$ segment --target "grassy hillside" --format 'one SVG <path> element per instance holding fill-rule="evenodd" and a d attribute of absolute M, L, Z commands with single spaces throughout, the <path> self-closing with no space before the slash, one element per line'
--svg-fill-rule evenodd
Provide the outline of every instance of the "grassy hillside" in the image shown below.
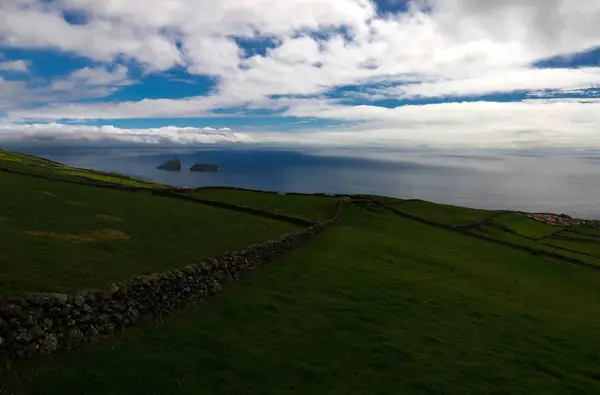
<path fill-rule="evenodd" d="M 472 230 L 473 233 L 480 234 L 498 240 L 507 242 L 513 245 L 529 247 L 535 250 L 544 251 L 556 254 L 558 254 L 567 258 L 573 258 L 585 263 L 597 266 L 600 268 L 600 257 L 594 257 L 587 253 L 584 249 L 567 250 L 557 247 L 561 247 L 554 243 L 555 238 L 550 238 L 539 240 L 535 240 L 512 233 L 506 231 L 490 224 L 484 224 Z"/>
<path fill-rule="evenodd" d="M 480 394 L 484 393 L 537 394 L 594 393 L 600 390 L 598 373 L 600 344 L 595 328 L 600 324 L 600 316 L 592 301 L 600 297 L 600 278 L 588 269 L 553 260 L 534 257 L 526 253 L 380 212 L 374 213 L 351 208 L 340 226 L 330 229 L 313 244 L 288 255 L 279 262 L 255 272 L 205 304 L 188 308 L 161 325 L 139 328 L 110 341 L 63 356 L 53 356 L 29 365 L 22 382 L 15 387 L 23 393 L 62 393 L 115 394 L 142 393 L 277 394 L 285 393 L 376 394 Z"/>
<path fill-rule="evenodd" d="M 253 191 L 247 191 L 220 189 L 201 189 L 190 193 L 195 196 L 207 199 L 249 206 L 263 209 L 282 214 L 290 215 L 313 220 L 322 220 L 330 218 L 335 214 L 335 198 L 316 196 L 286 195 L 272 194 Z"/>
<path fill-rule="evenodd" d="M 573 239 L 568 239 L 554 238 L 550 240 L 549 239 L 548 244 L 557 246 L 565 248 L 570 250 L 584 252 L 595 256 L 600 258 L 600 242 L 593 240 L 587 240 L 581 239 L 577 240 Z"/>
<path fill-rule="evenodd" d="M 8 173 L 0 172 L 0 248 L 1 253 L 0 278 L 0 296 L 28 291 L 74 291 L 78 289 L 101 285 L 139 274 L 147 274 L 196 263 L 207 257 L 244 247 L 249 244 L 269 239 L 298 228 L 289 224 L 242 213 L 151 195 L 147 192 L 128 192 L 53 181 Z"/>
<path fill-rule="evenodd" d="M 517 233 L 522 236 L 530 238 L 537 239 L 548 236 L 562 229 L 561 228 L 545 224 L 515 213 L 504 215 L 494 218 L 493 222 L 501 225 Z"/>
<path fill-rule="evenodd" d="M 65 180 L 114 184 L 126 186 L 146 188 L 156 188 L 165 187 L 165 185 L 137 179 L 119 174 L 102 172 L 93 170 L 74 168 L 46 159 L 20 153 L 12 152 L 0 149 L 0 170 L 7 170 L 47 177 L 59 180 Z"/>
<path fill-rule="evenodd" d="M 447 225 L 465 225 L 484 220 L 497 211 L 473 209 L 449 205 L 438 204 L 424 201 L 412 200 L 406 201 L 400 201 L 391 205 L 398 210 L 424 219 Z"/>
<path fill-rule="evenodd" d="M 600 231 L 584 226 L 563 230 L 511 213 L 496 214 L 490 211 L 364 195 L 381 200 L 400 211 L 400 215 L 379 206 L 347 207 L 338 225 L 328 229 L 313 242 L 252 273 L 205 302 L 183 309 L 157 325 L 145 324 L 94 345 L 63 354 L 56 354 L 19 364 L 17 369 L 0 377 L 0 386 L 16 394 L 357 394 L 600 394 L 600 339 L 597 335 L 600 317 L 595 301 L 600 297 L 600 271 L 561 259 L 572 258 L 600 266 L 600 258 L 590 256 L 598 250 Z M 46 289 L 71 290 L 107 282 L 115 278 L 182 266 L 193 260 L 296 229 L 289 224 L 150 194 L 147 190 L 133 193 L 57 182 L 0 172 L 0 285 L 1 293 Z M 199 196 L 315 219 L 325 218 L 332 209 L 333 198 L 309 196 L 286 196 L 245 191 L 214 190 L 197 192 Z M 559 254 L 555 259 L 522 251 L 516 245 Z M 401 216 L 403 212 L 441 225 L 437 226 Z M 467 232 L 446 227 L 473 224 Z M 476 238 L 477 233 L 506 244 Z"/>
<path fill-rule="evenodd" d="M 600 229 L 588 226 L 574 226 L 561 233 L 571 237 L 575 237 L 595 240 L 600 239 Z"/>

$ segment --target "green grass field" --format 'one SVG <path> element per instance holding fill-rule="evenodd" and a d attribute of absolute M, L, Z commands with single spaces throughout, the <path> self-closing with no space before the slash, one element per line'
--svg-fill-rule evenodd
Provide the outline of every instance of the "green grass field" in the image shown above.
<path fill-rule="evenodd" d="M 589 239 L 596 240 L 600 239 L 600 229 L 594 228 L 587 226 L 573 226 L 568 230 L 561 233 L 570 237 Z"/>
<path fill-rule="evenodd" d="M 600 277 L 590 270 L 539 257 L 487 242 L 474 242 L 472 238 L 384 213 L 374 214 L 352 209 L 346 212 L 342 224 L 327 231 L 311 245 L 291 253 L 279 262 L 251 274 L 208 302 L 179 312 L 163 324 L 138 328 L 106 342 L 64 355 L 54 355 L 24 366 L 15 393 L 46 394 L 120 394 L 139 393 L 162 394 L 279 394 L 283 393 L 314 394 L 542 394 L 595 393 L 600 391 L 599 358 L 600 342 L 595 329 L 600 323 L 600 317 L 593 301 L 600 296 Z"/>
<path fill-rule="evenodd" d="M 597 230 L 580 226 L 573 227 L 574 231 L 540 223 L 515 213 L 513 214 L 504 214 L 492 219 L 491 223 L 479 226 L 472 231 L 495 239 L 554 253 L 579 260 L 600 267 L 600 239 L 593 236 Z M 500 228 L 505 227 L 516 233 L 515 235 Z M 578 240 L 565 240 L 560 237 L 574 238 Z M 499 223 L 500 227 L 492 226 Z"/>
<path fill-rule="evenodd" d="M 568 258 L 574 258 L 586 263 L 588 263 L 600 267 L 600 257 L 596 258 L 588 255 L 587 251 L 580 249 L 572 249 L 568 251 L 564 249 L 556 248 L 561 246 L 554 243 L 552 238 L 548 238 L 540 240 L 535 240 L 510 233 L 503 230 L 490 224 L 484 224 L 470 231 L 498 240 L 507 242 L 515 245 L 529 247 L 537 250 L 550 252 L 561 255 Z"/>
<path fill-rule="evenodd" d="M 600 258 L 600 241 L 584 241 L 566 240 L 554 238 L 547 239 L 545 242 L 549 244 L 554 245 L 565 248 L 571 250 L 584 252 L 595 256 Z"/>
<path fill-rule="evenodd" d="M 61 164 L 44 158 L 38 157 L 16 152 L 8 151 L 0 149 L 0 161 L 5 161 L 16 162 L 24 165 L 28 164 L 32 165 L 36 165 L 42 167 L 66 167 Z"/>
<path fill-rule="evenodd" d="M 369 194 L 354 194 L 356 195 L 351 195 L 356 198 L 374 199 L 386 204 L 394 206 L 395 205 L 402 203 L 405 199 L 395 198 L 393 197 L 381 196 Z"/>
<path fill-rule="evenodd" d="M 583 241 L 596 242 L 596 243 L 600 242 L 600 239 L 592 235 L 579 232 L 577 232 L 566 229 L 566 230 L 560 232 L 552 236 L 563 237 L 565 237 L 570 239 L 574 239 Z"/>
<path fill-rule="evenodd" d="M 14 294 L 29 291 L 59 291 L 64 292 L 101 285 L 140 274 L 147 274 L 199 262 L 204 258 L 244 247 L 249 244 L 266 240 L 287 232 L 301 229 L 289 224 L 241 213 L 168 198 L 153 196 L 146 192 L 127 192 L 59 182 L 0 172 L 0 295 Z"/>
<path fill-rule="evenodd" d="M 406 218 L 382 208 L 372 211 L 351 206 L 344 210 L 339 224 L 328 229 L 312 242 L 226 286 L 223 292 L 204 302 L 182 309 L 159 324 L 144 324 L 87 347 L 19 363 L 11 372 L 0 373 L 0 393 L 21 394 L 347 394 L 600 394 L 600 313 L 595 302 L 600 296 L 600 272 L 587 267 L 545 257 Z M 182 266 L 201 258 L 298 229 L 285 223 L 151 194 L 147 191 L 127 192 L 50 181 L 0 172 L 0 294 L 27 291 L 57 290 L 68 291 L 101 284 L 134 275 Z M 487 223 L 471 230 L 510 243 L 538 248 L 600 265 L 600 260 L 581 254 L 596 244 L 575 242 L 579 252 L 570 252 L 543 244 L 559 242 L 556 238 L 533 239 L 559 230 L 514 214 L 503 214 L 493 219 L 518 234 L 510 233 Z M 232 190 L 201 192 L 201 196 L 315 219 L 326 218 L 334 199 L 308 196 L 284 196 Z M 395 208 L 441 224 L 461 225 L 482 220 L 494 212 L 421 202 L 396 203 L 396 199 L 386 198 Z M 597 230 L 577 226 L 592 239 Z"/>
<path fill-rule="evenodd" d="M 165 187 L 165 185 L 137 179 L 118 174 L 102 172 L 93 170 L 74 168 L 41 158 L 24 154 L 0 150 L 0 169 L 4 168 L 6 169 L 58 179 L 87 182 L 97 182 L 114 184 L 133 187 L 148 188 L 158 188 Z"/>
<path fill-rule="evenodd" d="M 539 222 L 516 213 L 512 213 L 510 214 L 502 215 L 492 220 L 496 223 L 506 227 L 522 236 L 536 239 L 550 235 L 560 230 L 561 228 Z"/>
<path fill-rule="evenodd" d="M 466 225 L 481 221 L 487 218 L 491 215 L 495 213 L 495 211 L 473 209 L 456 206 L 439 204 L 422 201 L 408 201 L 404 202 L 400 201 L 392 206 L 398 210 L 427 220 L 447 225 Z"/>
<path fill-rule="evenodd" d="M 282 214 L 304 218 L 311 220 L 322 220 L 330 218 L 335 215 L 337 198 L 316 196 L 292 195 L 281 195 L 251 191 L 247 191 L 220 189 L 208 190 L 201 190 L 190 193 L 193 196 L 213 200 L 249 206 L 263 209 Z"/>

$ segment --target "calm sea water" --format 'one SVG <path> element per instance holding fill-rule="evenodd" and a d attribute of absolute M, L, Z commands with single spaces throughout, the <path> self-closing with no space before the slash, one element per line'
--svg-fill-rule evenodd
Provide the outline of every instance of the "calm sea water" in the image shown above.
<path fill-rule="evenodd" d="M 73 166 L 116 172 L 178 186 L 197 186 L 222 185 L 290 192 L 363 193 L 379 194 L 404 198 L 418 198 L 437 202 L 492 209 L 510 209 L 564 213 L 583 218 L 600 219 L 600 153 L 592 151 L 510 151 L 406 149 L 329 149 L 209 147 L 182 148 L 60 147 L 7 147 L 42 156 Z M 157 165 L 174 156 L 179 157 L 185 170 L 180 173 L 168 172 L 155 169 Z M 191 173 L 186 169 L 195 163 L 218 163 L 222 169 L 217 173 Z"/>

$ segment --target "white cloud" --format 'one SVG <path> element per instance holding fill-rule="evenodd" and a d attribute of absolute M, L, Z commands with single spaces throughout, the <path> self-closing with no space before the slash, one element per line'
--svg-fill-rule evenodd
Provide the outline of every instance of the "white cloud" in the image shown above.
<path fill-rule="evenodd" d="M 539 98 L 543 98 L 556 96 L 560 94 L 567 95 L 578 95 L 582 97 L 591 97 L 600 96 L 600 90 L 594 89 L 590 90 L 587 88 L 574 88 L 570 89 L 566 87 L 565 89 L 555 90 L 549 89 L 537 91 L 528 93 L 527 97 Z"/>
<path fill-rule="evenodd" d="M 108 126 L 69 125 L 53 123 L 46 124 L 0 124 L 0 142 L 64 141 L 85 142 L 114 142 L 148 144 L 212 144 L 251 141 L 250 137 L 243 133 L 237 133 L 224 130 L 211 130 L 189 127 L 176 127 L 170 126 L 158 128 L 140 129 L 126 129 Z"/>
<path fill-rule="evenodd" d="M 96 68 L 90 67 L 86 67 L 74 71 L 65 78 L 57 79 L 52 81 L 50 89 L 54 91 L 70 91 L 82 89 L 82 88 L 90 90 L 95 89 L 96 93 L 90 96 L 104 96 L 114 90 L 114 88 L 131 84 L 133 82 L 128 79 L 128 71 L 126 67 L 122 66 L 117 66 L 111 71 L 102 67 Z"/>
<path fill-rule="evenodd" d="M 14 61 L 10 61 L 0 62 L 0 71 L 26 72 L 27 72 L 29 67 L 29 63 L 27 61 L 23 60 L 12 60 Z"/>
<path fill-rule="evenodd" d="M 462 78 L 410 84 L 392 88 L 374 89 L 367 92 L 386 97 L 404 98 L 482 95 L 497 93 L 508 93 L 518 91 L 530 91 L 547 90 L 562 91 L 566 93 L 579 92 L 592 87 L 600 87 L 600 67 L 586 67 L 588 68 L 570 69 L 565 68 L 555 69 L 519 69 L 499 70 L 468 78 Z"/>
<path fill-rule="evenodd" d="M 185 34 L 211 34 L 251 36 L 258 32 L 264 35 L 285 35 L 299 29 L 317 29 L 330 26 L 346 25 L 359 27 L 369 18 L 373 16 L 374 6 L 367 0 L 291 0 L 283 2 L 279 0 L 222 0 L 217 2 L 208 0 L 147 0 L 142 7 L 134 0 L 101 2 L 94 0 L 63 0 L 59 2 L 68 7 L 87 11 L 97 18 L 116 18 L 126 20 L 132 25 L 141 26 L 149 26 L 154 28 L 177 27 Z"/>
<path fill-rule="evenodd" d="M 235 68 L 237 47 L 228 37 L 233 35 L 251 37 L 257 34 L 270 36 L 290 34 L 299 29 L 318 29 L 323 27 L 347 25 L 361 27 L 373 13 L 373 6 L 368 0 L 291 0 L 287 3 L 276 0 L 228 0 L 216 2 L 209 0 L 148 0 L 142 6 L 136 1 L 63 0 L 49 3 L 32 0 L 7 0 L 0 3 L 0 43 L 10 46 L 37 48 L 54 48 L 64 51 L 73 52 L 101 61 L 110 61 L 121 55 L 134 59 L 156 70 L 169 68 L 182 63 L 185 56 L 191 70 L 201 73 L 218 71 L 213 67 Z M 75 10 L 85 13 L 89 19 L 85 24 L 71 25 L 61 17 L 62 10 Z M 178 49 L 177 42 L 181 42 L 183 53 Z"/>
<path fill-rule="evenodd" d="M 250 100 L 269 94 L 318 94 L 339 85 L 360 84 L 371 81 L 391 83 L 398 82 L 426 82 L 423 86 L 416 84 L 411 87 L 417 95 L 421 91 L 428 95 L 441 95 L 445 91 L 456 91 L 462 94 L 476 94 L 499 90 L 505 91 L 524 89 L 520 84 L 524 81 L 535 88 L 543 88 L 544 83 L 556 84 L 557 71 L 530 70 L 530 63 L 547 57 L 580 51 L 600 44 L 600 25 L 588 22 L 600 19 L 600 2 L 587 2 L 587 8 L 564 1 L 554 1 L 557 11 L 548 10 L 547 2 L 536 0 L 521 2 L 510 1 L 498 2 L 481 12 L 480 2 L 465 0 L 453 0 L 448 2 L 432 2 L 434 11 L 429 15 L 418 11 L 384 18 L 371 18 L 365 13 L 365 22 L 354 25 L 353 40 L 347 41 L 338 34 L 321 41 L 308 36 L 294 37 L 287 35 L 281 37 L 281 45 L 264 55 L 240 61 L 244 69 L 222 69 L 220 93 Z M 588 78 L 572 78 L 562 83 L 561 87 L 573 88 L 589 81 L 596 82 L 597 78 L 591 74 Z M 553 30 L 535 16 L 544 14 L 556 22 Z M 560 38 L 555 40 L 555 29 L 561 30 Z"/>
<path fill-rule="evenodd" d="M 596 0 L 581 0 L 577 1 L 561 0 L 505 0 L 492 2 L 476 0 L 434 0 L 435 20 L 440 28 L 450 40 L 469 41 L 469 37 L 484 37 L 495 42 L 518 43 L 530 52 L 523 55 L 532 59 L 581 51 L 599 44 L 600 3 Z"/>
<path fill-rule="evenodd" d="M 8 118 L 12 120 L 35 118 L 36 119 L 113 119 L 181 117 L 185 118 L 211 116 L 211 109 L 243 102 L 209 96 L 210 97 L 194 97 L 182 99 L 146 99 L 139 101 L 135 101 L 112 103 L 77 103 L 50 105 L 31 109 L 16 109 L 8 112 Z"/>
<path fill-rule="evenodd" d="M 433 145 L 462 145 L 474 147 L 519 146 L 539 146 L 600 147 L 600 137 L 597 132 L 597 128 L 600 123 L 600 103 L 583 104 L 579 103 L 550 103 L 543 101 L 531 101 L 524 103 L 505 103 L 479 102 L 449 103 L 420 106 L 407 106 L 390 109 L 370 106 L 344 107 L 333 106 L 329 109 L 321 112 L 306 111 L 323 118 L 351 121 L 369 121 L 348 129 L 338 136 L 341 140 L 344 136 L 351 137 L 359 144 L 367 144 L 371 141 L 380 144 L 425 143 Z M 327 140 L 336 135 L 332 132 L 314 135 L 315 140 L 321 139 Z M 301 115 L 296 110 L 290 114 Z"/>
<path fill-rule="evenodd" d="M 85 98 L 104 97 L 122 87 L 134 82 L 128 78 L 127 68 L 123 66 L 116 66 L 111 70 L 101 67 L 87 67 L 76 70 L 64 77 L 57 77 L 51 80 L 5 80 L 0 77 L 0 109 L 9 110 L 18 110 L 22 105 L 43 104 L 50 102 L 65 102 Z"/>
<path fill-rule="evenodd" d="M 466 0 L 414 0 L 409 12 L 395 15 L 377 15 L 373 3 L 367 0 L 146 0 L 142 6 L 135 0 L 60 0 L 49 2 L 30 0 L 5 0 L 0 3 L 0 45 L 28 48 L 54 48 L 110 64 L 120 57 L 141 62 L 149 71 L 166 70 L 179 64 L 192 73 L 213 75 L 218 83 L 209 96 L 116 103 L 64 103 L 84 96 L 101 97 L 130 82 L 123 67 L 84 69 L 51 84 L 44 107 L 26 108 L 27 98 L 37 102 L 48 92 L 21 81 L 0 81 L 0 97 L 23 97 L 7 109 L 9 119 L 60 119 L 193 117 L 212 116 L 211 110 L 245 105 L 255 109 L 286 109 L 288 115 L 362 123 L 358 126 L 334 132 L 314 132 L 309 139 L 321 138 L 328 144 L 335 140 L 366 143 L 371 140 L 411 141 L 420 139 L 435 143 L 500 144 L 502 139 L 517 144 L 537 141 L 546 144 L 555 137 L 557 144 L 595 144 L 595 138 L 589 131 L 600 122 L 591 112 L 598 110 L 595 103 L 461 103 L 433 106 L 409 106 L 392 109 L 372 106 L 343 106 L 329 99 L 269 99 L 269 95 L 320 95 L 341 85 L 380 83 L 389 88 L 360 92 L 367 98 L 402 98 L 479 95 L 520 90 L 572 91 L 600 85 L 600 66 L 580 69 L 533 69 L 531 63 L 548 57 L 570 54 L 600 45 L 600 0 L 508 0 L 498 1 Z M 261 55 L 246 57 L 234 37 L 270 38 L 276 47 Z M 78 26 L 67 23 L 60 13 L 66 9 L 83 13 L 88 20 Z"/>
<path fill-rule="evenodd" d="M 174 43 L 156 29 L 140 26 L 133 26 L 122 21 L 112 20 L 94 19 L 84 25 L 72 25 L 66 22 L 57 10 L 50 8 L 54 3 L 39 3 L 28 0 L 26 6 L 15 0 L 8 0 L 0 3 L 0 43 L 9 46 L 31 48 L 54 48 L 62 51 L 73 52 L 96 60 L 110 62 L 120 55 L 137 60 L 155 69 L 167 69 L 181 62 L 181 56 Z"/>
<path fill-rule="evenodd" d="M 185 64 L 191 72 L 217 75 L 227 81 L 240 81 L 243 73 L 238 68 L 241 51 L 230 37 L 274 37 L 284 45 L 262 60 L 257 58 L 249 64 L 256 83 L 273 76 L 270 72 L 275 69 L 287 77 L 297 71 L 303 72 L 307 90 L 369 78 L 396 77 L 411 73 L 441 75 L 456 74 L 466 75 L 491 68 L 523 66 L 537 59 L 580 51 L 600 44 L 600 3 L 596 0 L 549 0 L 532 0 L 526 1 L 506 0 L 483 6 L 480 0 L 440 0 L 428 1 L 433 11 L 425 13 L 413 6 L 411 12 L 392 16 L 376 16 L 374 4 L 367 0 L 190 0 L 147 0 L 142 8 L 135 0 L 104 1 L 88 0 L 66 0 L 50 2 L 6 0 L 0 6 L 0 42 L 8 45 L 28 47 L 51 47 L 73 52 L 102 61 L 109 61 L 120 55 L 135 59 L 156 69 L 166 69 L 176 64 Z M 307 37 L 291 38 L 300 30 L 317 30 L 345 27 L 352 39 L 352 43 L 344 43 L 338 36 L 318 41 Z M 89 20 L 84 25 L 69 25 L 59 14 L 65 8 L 86 13 Z M 293 90 L 300 82 L 287 78 L 285 82 Z M 375 67 L 369 71 L 363 68 L 367 63 Z M 305 67 L 320 62 L 323 67 Z"/>
<path fill-rule="evenodd" d="M 151 129 L 123 129 L 112 127 L 100 127 L 50 124 L 42 125 L 0 125 L 0 141 L 42 138 L 48 136 L 57 139 L 65 139 L 102 141 L 106 140 L 128 142 L 174 144 L 199 144 L 215 142 L 231 142 L 326 146 L 374 146 L 391 147 L 426 144 L 437 146 L 489 148 L 498 147 L 577 147 L 600 148 L 600 137 L 597 132 L 600 121 L 600 102 L 583 103 L 573 102 L 548 102 L 542 99 L 518 103 L 467 102 L 386 108 L 371 106 L 343 106 L 310 100 L 306 100 L 293 107 L 286 115 L 309 116 L 350 122 L 361 121 L 351 126 L 336 126 L 328 128 L 273 132 L 257 131 L 232 131 L 227 128 L 216 130 L 212 128 L 182 128 L 170 127 Z"/>
<path fill-rule="evenodd" d="M 562 98 L 556 98 L 526 99 L 522 101 L 525 103 L 541 103 L 539 102 L 548 103 L 600 103 L 600 97 L 572 97 L 566 98 L 560 97 Z"/>

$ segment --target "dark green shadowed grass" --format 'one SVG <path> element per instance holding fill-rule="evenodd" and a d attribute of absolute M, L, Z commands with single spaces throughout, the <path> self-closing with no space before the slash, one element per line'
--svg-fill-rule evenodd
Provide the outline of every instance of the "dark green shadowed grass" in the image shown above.
<path fill-rule="evenodd" d="M 600 232 L 596 229 L 591 228 L 582 226 L 575 226 L 568 229 L 562 231 L 556 234 L 556 236 L 565 237 L 578 240 L 585 242 L 590 242 L 600 244 Z"/>
<path fill-rule="evenodd" d="M 574 226 L 570 228 L 570 231 L 579 234 L 579 237 L 585 237 L 597 239 L 600 239 L 600 229 L 598 229 L 594 227 L 583 225 L 584 226 L 580 225 L 578 226 Z"/>
<path fill-rule="evenodd" d="M 545 224 L 516 213 L 510 213 L 493 218 L 493 222 L 497 223 L 508 228 L 522 236 L 532 238 L 539 238 L 550 235 L 562 229 L 561 228 Z"/>
<path fill-rule="evenodd" d="M 54 179 L 75 181 L 82 182 L 92 182 L 108 184 L 113 184 L 130 187 L 148 188 L 150 189 L 167 187 L 165 185 L 137 179 L 119 174 L 109 173 L 88 169 L 75 168 L 68 166 L 42 158 L 25 154 L 1 150 L 0 148 L 0 169 L 6 169 L 23 173 L 47 177 Z"/>
<path fill-rule="evenodd" d="M 573 258 L 586 263 L 600 267 L 600 259 L 589 255 L 582 249 L 577 250 L 575 249 L 570 251 L 559 248 L 552 242 L 553 238 L 546 238 L 539 240 L 530 239 L 506 231 L 491 224 L 483 224 L 474 229 L 470 230 L 471 232 L 493 238 L 496 240 L 507 242 L 513 245 L 529 247 L 536 250 L 545 251 L 561 255 L 568 258 Z"/>
<path fill-rule="evenodd" d="M 11 384 L 17 394 L 134 394 L 475 394 L 534 394 L 600 393 L 600 340 L 596 334 L 600 319 L 595 301 L 600 297 L 600 278 L 595 271 L 544 258 L 388 214 L 348 209 L 338 227 L 330 228 L 312 243 L 246 277 L 206 303 L 183 310 L 161 325 L 139 327 L 115 339 L 64 355 L 56 355 L 22 366 L 20 384 Z"/>
<path fill-rule="evenodd" d="M 596 257 L 600 258 L 600 240 L 595 241 L 593 240 L 582 240 L 584 241 L 576 240 L 565 240 L 552 237 L 545 240 L 545 243 L 575 251 L 585 252 Z"/>
<path fill-rule="evenodd" d="M 363 199 L 374 199 L 383 203 L 390 205 L 394 205 L 399 204 L 404 202 L 404 199 L 396 198 L 392 197 L 375 195 L 369 194 L 356 194 L 354 195 L 350 195 L 354 198 Z"/>
<path fill-rule="evenodd" d="M 328 219 L 335 215 L 337 199 L 332 197 L 299 195 L 282 195 L 250 191 L 219 189 L 207 189 L 194 192 L 190 195 L 208 199 L 249 206 L 271 211 L 280 214 L 295 216 L 311 220 L 323 220 Z"/>
<path fill-rule="evenodd" d="M 54 291 L 71 292 L 83 288 L 95 287 L 137 275 L 153 273 L 200 262 L 204 258 L 243 248 L 252 243 L 263 241 L 300 228 L 281 222 L 241 213 L 168 198 L 153 196 L 146 192 L 126 192 L 59 182 L 0 172 L 0 296 L 30 292 Z"/>
<path fill-rule="evenodd" d="M 481 221 L 487 218 L 496 211 L 474 209 L 456 206 L 439 204 L 423 201 L 401 201 L 393 205 L 395 209 L 427 220 L 446 225 L 466 225 Z"/>
<path fill-rule="evenodd" d="M 382 209 L 374 211 L 347 208 L 339 225 L 326 230 L 315 241 L 252 273 L 205 302 L 183 309 L 159 324 L 139 326 L 91 346 L 18 364 L 13 371 L 0 374 L 0 393 L 31 394 L 395 394 L 600 394 L 600 315 L 596 301 L 600 299 L 600 273 L 589 268 L 530 254 L 520 250 L 408 219 Z M 47 181 L 0 172 L 0 294 L 50 290 L 70 291 L 182 265 L 298 229 L 285 223 L 139 192 L 132 193 Z M 336 201 L 327 197 L 282 196 L 243 191 L 210 191 L 211 198 L 313 219 L 330 217 Z M 597 262 L 583 253 L 595 245 L 578 241 L 568 243 L 580 252 L 567 252 L 543 243 L 554 243 L 557 238 L 534 239 L 560 230 L 513 214 L 502 215 L 493 219 L 518 234 L 514 234 L 488 224 L 470 230 L 493 238 Z M 420 202 L 407 202 L 385 197 L 386 202 L 419 217 L 450 225 L 463 225 L 484 219 L 493 212 Z M 10 161 L 40 172 L 58 165 L 18 154 Z M 580 231 L 591 241 L 599 231 L 577 226 L 565 236 Z"/>

